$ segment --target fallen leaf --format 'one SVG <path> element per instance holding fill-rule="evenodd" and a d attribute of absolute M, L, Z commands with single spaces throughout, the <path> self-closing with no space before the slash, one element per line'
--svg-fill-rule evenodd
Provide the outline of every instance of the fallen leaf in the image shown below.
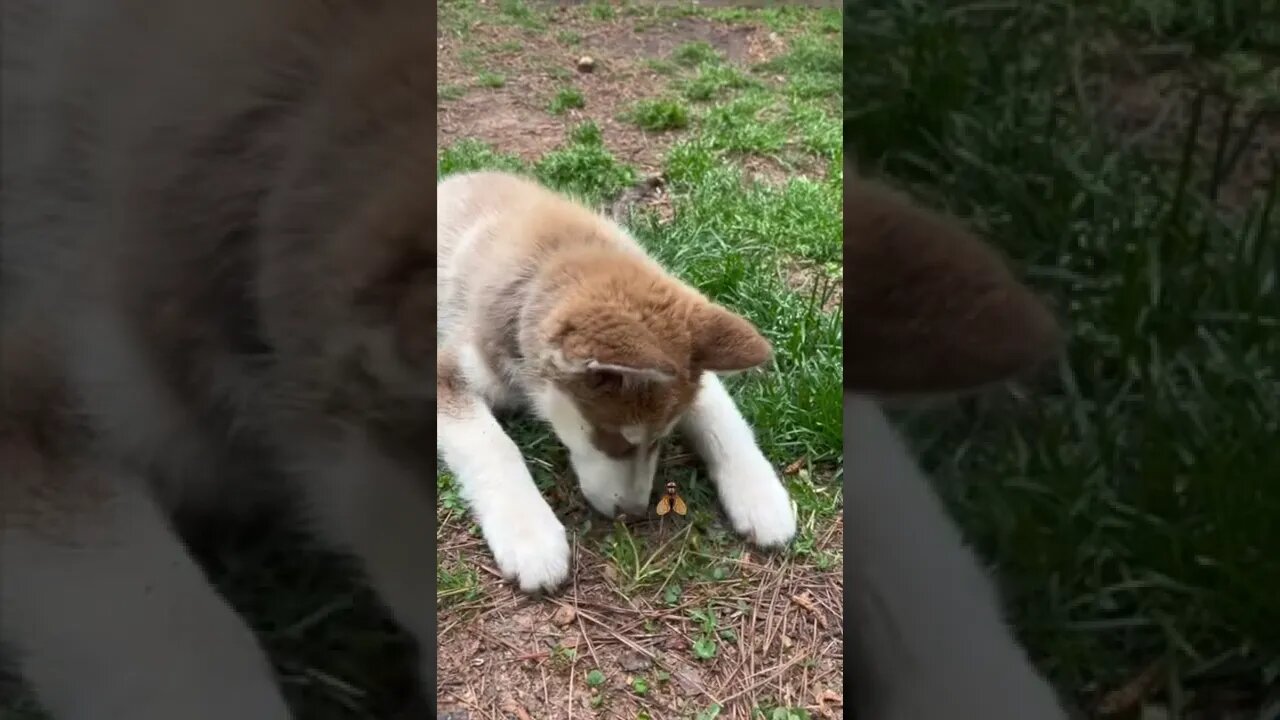
<path fill-rule="evenodd" d="M 1141 701 L 1158 685 L 1162 663 L 1158 661 L 1153 663 L 1120 687 L 1106 694 L 1100 701 L 1097 707 L 1097 712 L 1104 716 L 1111 716 L 1125 713 L 1138 706 Z"/>
<path fill-rule="evenodd" d="M 635 651 L 629 651 L 623 653 L 618 660 L 620 666 L 625 670 L 631 672 L 637 672 L 645 670 L 652 666 L 652 660 L 643 654 Z"/>
<path fill-rule="evenodd" d="M 843 697 L 831 689 L 826 689 L 816 693 L 816 705 L 818 713 L 827 718 L 834 718 L 838 716 L 833 708 L 843 708 Z"/>
<path fill-rule="evenodd" d="M 576 617 L 576 610 L 570 605 L 560 605 L 552 616 L 551 620 L 554 625 L 561 627 L 565 626 L 573 622 Z"/>
<path fill-rule="evenodd" d="M 517 702 L 513 700 L 508 700 L 502 704 L 501 709 L 505 712 L 514 714 L 521 720 L 532 720 L 532 719 L 526 710 Z"/>
<path fill-rule="evenodd" d="M 805 592 L 798 595 L 794 595 L 790 598 L 794 603 L 800 606 L 807 611 L 811 613 L 816 613 L 817 609 L 812 596 L 809 592 Z"/>
<path fill-rule="evenodd" d="M 794 475 L 802 469 L 807 459 L 807 456 L 802 456 L 789 464 L 783 471 L 783 475 Z"/>

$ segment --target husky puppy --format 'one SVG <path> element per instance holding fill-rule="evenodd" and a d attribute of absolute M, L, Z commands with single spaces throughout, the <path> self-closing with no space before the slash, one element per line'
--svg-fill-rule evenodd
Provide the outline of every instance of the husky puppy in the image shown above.
<path fill-rule="evenodd" d="M 1052 356 L 1061 345 L 1056 323 L 1044 306 L 1010 274 L 996 254 L 952 222 L 917 208 L 901 196 L 857 177 L 846 167 L 845 254 L 846 265 L 845 330 L 846 353 L 844 416 L 846 500 L 847 617 L 852 640 L 850 683 L 854 688 L 853 716 L 873 720 L 1066 720 L 1054 691 L 1029 662 L 1004 621 L 995 588 L 876 400 L 881 395 L 956 393 L 1010 378 Z"/>
<path fill-rule="evenodd" d="M 500 568 L 527 591 L 552 588 L 567 578 L 570 552 L 564 528 L 537 489 L 518 449 L 494 419 L 493 408 L 524 406 L 548 423 L 567 449 L 585 499 L 601 514 L 646 514 L 661 441 L 678 427 L 705 460 L 734 529 L 765 547 L 790 541 L 797 528 L 791 499 L 717 375 L 755 368 L 770 359 L 770 345 L 747 320 L 712 302 L 665 271 L 617 224 L 532 182 L 512 175 L 491 172 L 452 176 L 438 185 L 437 258 L 439 319 L 437 441 L 442 459 L 455 473 Z"/>
<path fill-rule="evenodd" d="M 355 558 L 376 592 L 429 658 L 434 651 L 434 456 L 429 445 L 436 380 L 430 358 L 435 323 L 433 210 L 435 97 L 430 6 L 418 0 L 175 0 L 160 4 L 133 0 L 5 0 L 4 13 L 3 231 L 0 238 L 0 638 L 5 654 L 57 719 L 282 720 L 290 715 L 257 638 L 208 582 L 173 528 L 176 514 L 290 498 L 323 542 Z"/>

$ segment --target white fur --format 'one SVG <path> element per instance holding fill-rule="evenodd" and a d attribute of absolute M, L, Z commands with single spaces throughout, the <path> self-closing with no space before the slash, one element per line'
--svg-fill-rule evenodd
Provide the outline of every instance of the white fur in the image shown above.
<path fill-rule="evenodd" d="M 360 558 L 371 586 L 402 627 L 412 634 L 425 653 L 436 643 L 434 575 L 423 569 L 432 565 L 435 528 L 431 519 L 436 508 L 425 483 L 430 481 L 382 453 L 360 433 L 351 431 L 337 442 L 311 442 L 291 447 L 294 470 L 302 489 L 302 496 L 319 535 L 337 550 Z M 434 685 L 423 689 L 433 693 Z"/>
<path fill-rule="evenodd" d="M 437 412 L 437 445 L 441 457 L 460 482 L 463 495 L 473 512 L 499 567 L 506 576 L 515 578 L 522 590 L 529 592 L 553 588 L 568 577 L 570 552 L 565 529 L 538 490 L 518 448 L 504 432 L 488 408 L 477 399 L 460 408 Z"/>
<path fill-rule="evenodd" d="M 726 512 L 736 531 L 764 547 L 782 545 L 791 540 L 796 533 L 796 514 L 794 504 L 771 464 L 757 445 L 752 431 L 718 377 L 711 373 L 703 373 L 701 387 L 692 407 L 681 423 L 684 432 L 705 461 Z"/>
<path fill-rule="evenodd" d="M 80 392 L 87 413 L 96 420 L 95 427 L 102 433 L 104 445 L 127 460 L 157 467 L 162 501 L 170 509 L 185 503 L 201 505 L 218 495 L 218 479 L 197 471 L 211 465 L 209 459 L 213 450 L 182 405 L 160 381 L 140 345 L 115 313 L 103 306 L 89 310 L 81 309 L 68 320 L 66 357 L 70 379 Z"/>
<path fill-rule="evenodd" d="M 847 558 L 851 572 L 847 613 L 854 638 L 854 684 L 866 698 L 857 715 L 878 720 L 1065 720 L 1065 714 L 1049 684 L 1035 671 L 1004 621 L 995 589 L 910 454 L 875 401 L 846 393 L 844 404 Z"/>
<path fill-rule="evenodd" d="M 12 528 L 0 532 L 0 563 L 4 577 L 0 587 L 0 634 L 16 651 L 24 676 L 58 720 L 101 720 L 108 717 L 135 720 L 225 720 L 229 718 L 284 720 L 290 716 L 272 677 L 271 667 L 251 631 L 213 589 L 169 527 L 167 518 L 145 493 L 140 479 L 122 475 L 103 478 L 73 478 L 90 486 L 105 479 L 115 494 L 91 524 L 78 525 L 73 537 L 51 538 Z"/>
<path fill-rule="evenodd" d="M 493 408 L 511 408 L 519 405 L 519 399 L 511 384 L 493 372 L 474 344 L 468 342 L 459 345 L 457 354 L 460 372 L 466 380 L 467 386 Z"/>
<path fill-rule="evenodd" d="M 642 444 L 631 458 L 618 460 L 610 457 L 597 449 L 590 440 L 590 424 L 580 413 L 570 398 L 549 384 L 536 396 L 535 405 L 538 414 L 550 423 L 556 435 L 570 451 L 570 460 L 584 496 L 597 512 L 612 517 L 620 511 L 633 516 L 646 515 L 657 463 L 657 453 L 649 453 Z M 633 428 L 630 435 L 644 437 L 643 428 L 638 432 Z"/>

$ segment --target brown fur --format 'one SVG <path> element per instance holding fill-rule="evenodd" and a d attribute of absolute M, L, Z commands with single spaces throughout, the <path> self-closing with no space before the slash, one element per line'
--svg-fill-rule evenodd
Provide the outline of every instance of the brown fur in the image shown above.
<path fill-rule="evenodd" d="M 486 196 L 474 200 L 488 208 L 510 209 L 464 257 L 454 259 L 451 248 L 441 247 L 441 263 L 461 263 L 444 309 L 447 335 L 472 328 L 487 365 L 499 377 L 522 377 L 552 383 L 569 395 L 593 427 L 594 442 L 601 451 L 618 458 L 629 455 L 635 449 L 618 434 L 619 427 L 634 425 L 663 429 L 686 411 L 695 396 L 700 373 L 744 370 L 764 364 L 772 354 L 769 344 L 747 320 L 713 303 L 648 259 L 618 227 L 582 206 L 534 184 L 503 174 L 485 182 Z M 592 370 L 591 361 L 606 366 Z"/>
<path fill-rule="evenodd" d="M 935 393 L 956 391 L 992 383 L 1035 366 L 1058 352 L 1062 341 L 1056 320 L 1043 303 L 1013 276 L 1001 256 L 954 221 L 916 206 L 900 194 L 847 172 L 845 198 L 844 387 L 852 391 L 878 393 Z"/>

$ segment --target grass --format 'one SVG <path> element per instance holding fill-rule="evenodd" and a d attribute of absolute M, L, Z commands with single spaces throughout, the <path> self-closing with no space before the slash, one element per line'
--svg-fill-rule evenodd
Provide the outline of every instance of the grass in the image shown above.
<path fill-rule="evenodd" d="M 550 104 L 548 110 L 555 115 L 559 115 L 563 114 L 570 109 L 580 109 L 585 107 L 585 97 L 581 91 L 574 88 L 563 88 L 557 91 Z"/>
<path fill-rule="evenodd" d="M 967 532 L 1002 573 L 1021 635 L 1050 674 L 1087 708 L 1158 662 L 1161 680 L 1148 693 L 1178 719 L 1197 707 L 1226 707 L 1228 691 L 1241 693 L 1253 709 L 1280 673 L 1280 501 L 1278 425 L 1280 414 L 1280 294 L 1274 289 L 1280 260 L 1280 213 L 1275 163 L 1240 141 L 1245 132 L 1280 134 L 1276 124 L 1251 119 L 1278 106 L 1257 69 L 1273 67 L 1280 42 L 1280 5 L 1274 2 L 1015 2 L 997 11 L 987 3 L 891 4 L 854 0 L 847 5 L 844 137 L 866 172 L 886 175 L 933 203 L 968 217 L 1021 265 L 1035 286 L 1056 301 L 1072 332 L 1067 356 L 1018 413 L 990 396 L 903 418 Z M 1242 64 L 1232 123 L 1222 123 L 1229 105 L 1210 95 L 1164 93 L 1177 118 L 1140 143 L 1116 127 L 1117 117 L 1133 105 L 1100 100 L 1124 52 L 1140 57 L 1179 44 L 1187 48 L 1172 76 L 1195 89 L 1223 63 Z M 1152 83 L 1163 70 L 1149 63 L 1142 70 Z"/>
<path fill-rule="evenodd" d="M 650 132 L 661 132 L 682 129 L 688 126 L 690 116 L 687 107 L 679 101 L 671 98 L 648 98 L 637 102 L 625 116 L 625 119 Z"/>
<path fill-rule="evenodd" d="M 486 71 L 480 73 L 477 77 L 477 83 L 484 87 L 493 89 L 502 88 L 506 83 L 506 78 L 500 74 Z"/>
<path fill-rule="evenodd" d="M 696 41 L 681 45 L 672 52 L 671 59 L 677 64 L 688 67 L 721 62 L 721 56 L 710 44 L 704 41 Z"/>

